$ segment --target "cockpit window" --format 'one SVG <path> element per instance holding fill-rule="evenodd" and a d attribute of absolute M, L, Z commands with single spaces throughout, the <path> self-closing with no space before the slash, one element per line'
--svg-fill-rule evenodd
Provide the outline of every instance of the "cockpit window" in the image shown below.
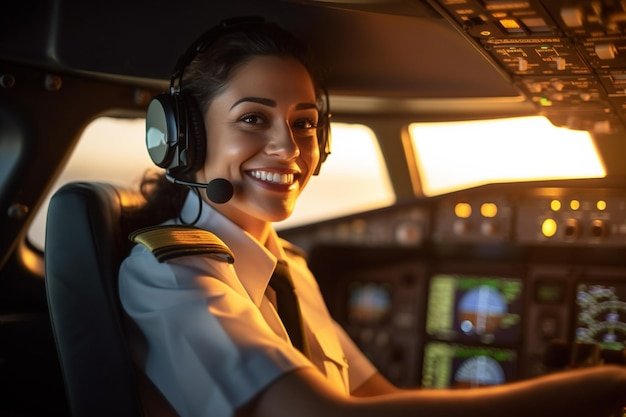
<path fill-rule="evenodd" d="M 293 215 L 288 219 L 276 224 L 277 229 L 292 227 L 387 206 L 395 203 L 395 194 L 374 132 L 364 124 L 332 123 L 332 149 L 318 176 L 313 176 L 299 198 Z"/>
<path fill-rule="evenodd" d="M 384 206 L 392 203 L 395 199 L 384 163 L 373 132 L 364 125 L 332 124 L 332 153 L 322 167 L 320 175 L 312 178 L 299 201 L 295 212 L 289 220 L 276 224 L 279 229 Z M 28 236 L 30 243 L 40 249 L 44 248 L 46 214 L 50 198 L 59 187 L 71 181 L 101 181 L 136 189 L 146 170 L 156 168 L 148 156 L 145 145 L 145 119 L 121 119 L 105 117 L 97 119 L 87 127 L 66 166 L 49 193 L 29 229 Z"/>
<path fill-rule="evenodd" d="M 515 182 L 539 180 L 591 178 L 601 178 L 606 176 L 604 165 L 589 133 L 556 127 L 542 116 L 519 118 L 447 123 L 415 123 L 408 126 L 423 195 L 433 196 L 490 183 Z"/>
<path fill-rule="evenodd" d="M 51 196 L 64 184 L 74 181 L 100 181 L 127 187 L 137 187 L 145 171 L 153 165 L 147 153 L 144 140 L 145 134 L 145 119 L 123 119 L 104 117 L 95 120 L 87 126 L 63 171 L 57 179 L 36 215 L 28 231 L 28 238 L 31 244 L 40 249 L 44 249 L 46 214 Z"/>

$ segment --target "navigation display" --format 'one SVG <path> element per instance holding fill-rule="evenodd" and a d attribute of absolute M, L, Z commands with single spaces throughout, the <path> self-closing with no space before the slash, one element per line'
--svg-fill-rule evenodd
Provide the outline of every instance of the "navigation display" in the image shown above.
<path fill-rule="evenodd" d="M 626 283 L 592 282 L 582 282 L 577 285 L 576 298 L 576 317 L 575 342 L 598 343 L 602 349 L 613 350 L 623 350 L 626 346 Z"/>
<path fill-rule="evenodd" d="M 374 282 L 368 282 L 366 283 L 352 283 L 349 289 L 348 302 L 348 318 L 351 323 L 365 325 L 373 325 L 378 324 L 386 320 L 391 312 L 392 305 L 390 285 L 386 284 Z"/>
<path fill-rule="evenodd" d="M 426 330 L 429 335 L 440 340 L 471 342 L 490 344 L 495 343 L 512 344 L 520 341 L 521 329 L 520 317 L 522 310 L 522 280 L 517 278 L 460 275 L 456 274 L 439 274 L 431 277 L 428 299 Z"/>
<path fill-rule="evenodd" d="M 483 346 L 471 346 L 439 342 L 431 342 L 425 348 L 422 377 L 422 388 L 476 388 L 484 386 L 498 385 L 515 380 L 517 376 L 517 353 L 513 350 L 495 348 Z"/>

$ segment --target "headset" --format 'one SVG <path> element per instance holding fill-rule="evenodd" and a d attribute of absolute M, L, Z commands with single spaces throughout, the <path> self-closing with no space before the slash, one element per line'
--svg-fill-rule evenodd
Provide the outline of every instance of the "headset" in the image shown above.
<path fill-rule="evenodd" d="M 250 25 L 263 25 L 265 21 L 259 17 L 245 17 L 225 20 L 199 37 L 178 60 L 171 77 L 169 93 L 158 94 L 149 104 L 146 116 L 146 144 L 150 158 L 158 166 L 166 169 L 166 176 L 170 181 L 185 185 L 206 188 L 210 199 L 215 202 L 222 203 L 228 201 L 232 196 L 232 185 L 226 179 L 217 179 L 208 184 L 201 184 L 187 181 L 191 176 L 202 168 L 206 155 L 206 137 L 202 114 L 194 97 L 183 91 L 182 81 L 184 70 L 195 58 L 200 53 L 217 41 L 220 37 Z M 320 160 L 314 171 L 314 176 L 319 173 L 321 165 L 330 153 L 330 115 L 327 90 L 323 89 L 321 109 L 317 132 Z M 211 196 L 209 184 L 219 180 L 223 187 L 225 181 L 231 186 L 230 190 L 218 189 L 219 196 Z"/>

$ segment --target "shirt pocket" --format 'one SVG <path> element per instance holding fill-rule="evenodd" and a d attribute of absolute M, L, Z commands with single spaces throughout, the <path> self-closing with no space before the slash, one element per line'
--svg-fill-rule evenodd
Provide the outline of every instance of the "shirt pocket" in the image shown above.
<path fill-rule="evenodd" d="M 329 381 L 338 389 L 343 393 L 349 394 L 348 362 L 341 346 L 339 342 L 333 326 L 317 327 L 314 332 L 315 337 L 321 350 L 324 371 Z"/>

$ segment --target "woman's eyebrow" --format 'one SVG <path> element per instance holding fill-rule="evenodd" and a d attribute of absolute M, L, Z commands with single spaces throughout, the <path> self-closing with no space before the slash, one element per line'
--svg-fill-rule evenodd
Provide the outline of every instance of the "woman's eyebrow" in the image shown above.
<path fill-rule="evenodd" d="M 257 103 L 268 106 L 272 107 L 276 107 L 276 101 L 271 99 L 264 98 L 258 97 L 245 97 L 238 100 L 231 106 L 231 110 L 238 105 L 244 102 L 250 102 Z"/>
<path fill-rule="evenodd" d="M 310 108 L 317 109 L 317 105 L 314 103 L 300 103 L 294 108 L 297 110 L 312 109 Z"/>
<path fill-rule="evenodd" d="M 264 105 L 271 107 L 276 107 L 277 105 L 276 101 L 271 99 L 259 97 L 243 97 L 235 102 L 231 107 L 231 110 L 241 103 L 248 102 L 258 103 Z M 310 103 L 306 102 L 304 103 L 300 103 L 296 105 L 295 109 L 298 110 L 308 109 L 312 108 L 316 109 L 317 107 L 315 103 Z"/>

